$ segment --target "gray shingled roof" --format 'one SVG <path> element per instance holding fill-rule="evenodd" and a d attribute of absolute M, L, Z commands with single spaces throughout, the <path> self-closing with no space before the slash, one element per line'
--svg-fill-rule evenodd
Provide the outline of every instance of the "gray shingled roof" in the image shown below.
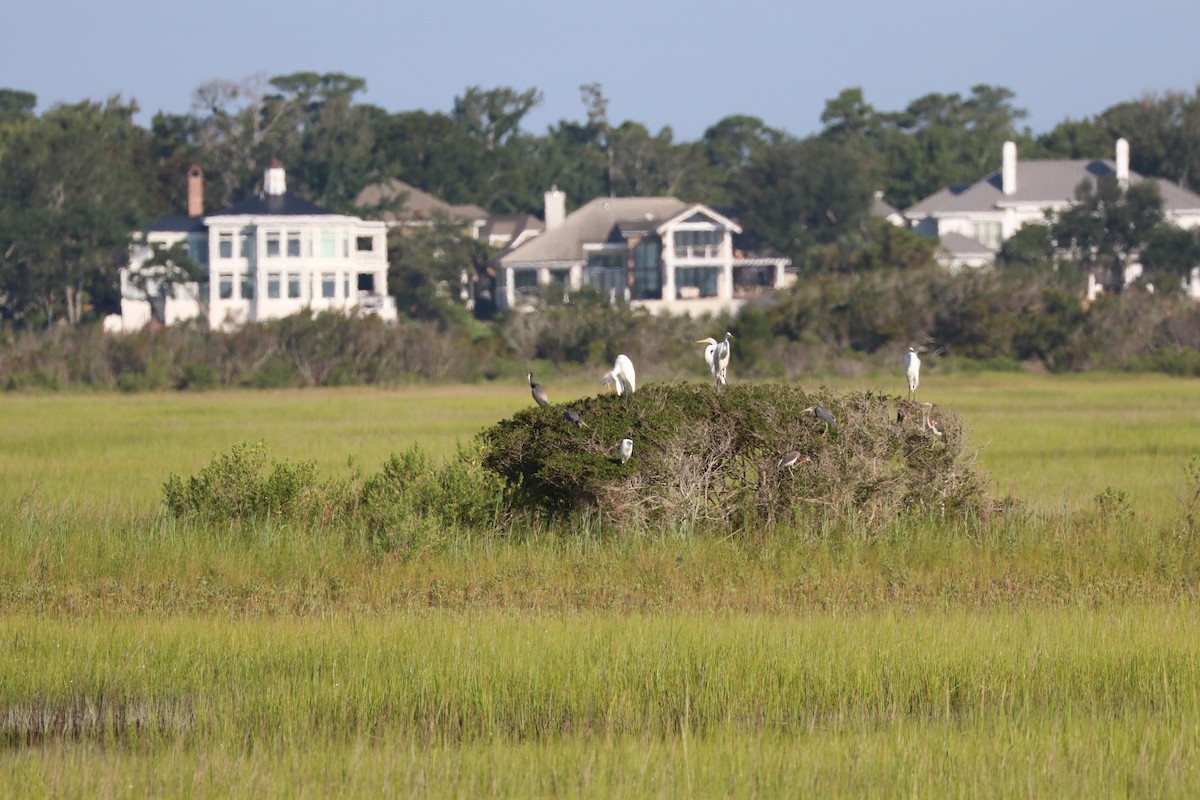
<path fill-rule="evenodd" d="M 486 211 L 480 207 L 472 204 L 450 204 L 424 191 L 397 179 L 393 179 L 384 183 L 374 184 L 361 190 L 355 199 L 355 206 L 374 208 L 404 195 L 403 210 L 398 214 L 389 211 L 379 215 L 386 221 L 429 221 L 439 214 L 459 222 L 472 222 L 485 219 L 488 215 Z"/>
<path fill-rule="evenodd" d="M 479 232 L 479 238 L 485 241 L 491 236 L 506 237 L 511 240 L 515 239 L 527 230 L 540 231 L 544 230 L 544 223 L 538 218 L 530 214 L 520 214 L 516 215 L 501 215 L 489 216 Z"/>
<path fill-rule="evenodd" d="M 256 216 L 263 215 L 307 216 L 320 215 L 336 215 L 334 212 L 290 193 L 285 193 L 281 195 L 259 194 L 245 199 L 213 214 L 207 214 L 206 217 L 215 216 L 246 215 Z"/>
<path fill-rule="evenodd" d="M 994 256 L 996 252 L 976 239 L 959 233 L 950 232 L 939 235 L 941 247 L 957 257 L 980 256 Z"/>
<path fill-rule="evenodd" d="M 1116 173 L 1113 160 L 1094 159 L 1090 160 L 1038 160 L 1018 161 L 1016 165 L 1016 191 L 1010 195 L 1004 195 L 1001 188 L 1001 174 L 998 170 L 982 180 L 968 186 L 945 188 L 919 201 L 904 212 L 906 216 L 924 216 L 948 213 L 993 211 L 1005 205 L 1048 205 L 1074 202 L 1076 189 L 1082 181 Z M 1161 179 L 1153 179 L 1158 183 L 1165 210 L 1200 209 L 1200 196 Z M 1140 174 L 1130 171 L 1130 179 L 1133 183 L 1145 180 Z"/>
<path fill-rule="evenodd" d="M 547 262 L 584 262 L 583 244 L 605 242 L 615 225 L 636 219 L 645 220 L 651 228 L 660 225 L 692 205 L 672 197 L 627 197 L 623 198 L 598 198 L 589 202 L 568 216 L 561 224 L 499 257 L 499 262 L 506 267 L 516 264 Z"/>

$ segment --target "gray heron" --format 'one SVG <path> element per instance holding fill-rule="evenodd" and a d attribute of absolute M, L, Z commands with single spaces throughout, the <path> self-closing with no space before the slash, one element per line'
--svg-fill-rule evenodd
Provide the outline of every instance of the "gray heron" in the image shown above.
<path fill-rule="evenodd" d="M 821 406 L 811 406 L 803 409 L 802 413 L 811 413 L 817 418 L 826 424 L 827 428 L 837 428 L 837 421 L 833 414 L 827 409 Z"/>
<path fill-rule="evenodd" d="M 910 346 L 905 356 L 905 372 L 908 383 L 909 393 L 909 400 L 914 399 L 919 384 L 921 361 L 915 347 Z"/>
<path fill-rule="evenodd" d="M 627 392 L 632 395 L 636 386 L 636 379 L 634 367 L 630 359 L 625 354 L 620 354 L 615 358 L 613 369 L 604 375 L 601 381 L 602 385 L 614 384 L 616 394 L 620 396 Z"/>
<path fill-rule="evenodd" d="M 812 461 L 810 457 L 801 453 L 797 450 L 792 450 L 783 454 L 776 466 L 778 470 L 782 470 L 786 468 L 792 467 L 799 463 L 803 463 Z"/>
<path fill-rule="evenodd" d="M 531 388 L 532 397 L 539 406 L 546 406 L 549 402 L 548 397 L 542 385 L 534 381 L 532 372 L 527 372 L 527 379 Z"/>
<path fill-rule="evenodd" d="M 579 414 L 572 410 L 563 410 L 563 416 L 566 421 L 577 428 L 581 428 L 588 427 Z"/>
<path fill-rule="evenodd" d="M 631 437 L 626 437 L 621 440 L 619 444 L 619 456 L 622 464 L 626 463 L 630 460 L 633 450 L 633 441 Z"/>

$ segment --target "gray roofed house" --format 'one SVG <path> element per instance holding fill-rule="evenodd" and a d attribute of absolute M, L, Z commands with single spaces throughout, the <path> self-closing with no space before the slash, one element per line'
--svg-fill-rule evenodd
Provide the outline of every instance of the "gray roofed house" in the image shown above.
<path fill-rule="evenodd" d="M 121 269 L 121 313 L 105 319 L 105 330 L 128 331 L 200 317 L 205 318 L 210 328 L 226 328 L 247 322 L 284 317 L 306 309 L 375 313 L 388 320 L 396 320 L 395 305 L 387 290 L 386 223 L 335 213 L 287 191 L 284 168 L 276 161 L 264 173 L 263 191 L 211 215 L 203 212 L 203 174 L 194 166 L 188 173 L 188 216 L 166 216 L 152 223 L 131 249 L 129 265 Z M 167 268 L 147 265 L 156 246 L 166 248 L 183 243 L 189 255 L 207 273 L 203 281 L 170 282 Z"/>
<path fill-rule="evenodd" d="M 734 250 L 732 236 L 743 231 L 737 223 L 706 206 L 668 197 L 604 197 L 593 199 L 569 215 L 565 214 L 565 195 L 555 188 L 546 193 L 546 230 L 542 234 L 504 252 L 493 261 L 497 281 L 496 300 L 499 308 L 534 309 L 540 294 L 549 286 L 561 287 L 564 297 L 585 286 L 656 311 L 698 313 L 734 310 L 752 298 L 767 296 L 788 283 L 790 259 L 767 256 L 748 257 Z"/>
<path fill-rule="evenodd" d="M 487 210 L 472 204 L 451 204 L 396 178 L 382 183 L 367 186 L 359 192 L 355 199 L 355 206 L 362 208 L 373 208 L 381 210 L 377 216 L 390 224 L 427 224 L 439 216 L 470 226 L 482 224 L 488 217 Z"/>
<path fill-rule="evenodd" d="M 1169 221 L 1183 228 L 1200 227 L 1200 196 L 1163 179 L 1143 177 L 1129 169 L 1129 144 L 1120 138 L 1115 145 L 1115 159 L 1038 160 L 1018 161 L 1015 142 L 1005 142 L 999 170 L 968 186 L 943 188 L 902 212 L 910 228 L 927 235 L 941 237 L 942 262 L 948 266 L 979 266 L 992 262 L 1002 242 L 1013 235 L 1027 222 L 1045 222 L 1047 212 L 1059 212 L 1074 204 L 1077 187 L 1084 181 L 1111 174 L 1126 184 L 1150 180 L 1156 183 L 1162 197 L 1164 214 Z M 983 259 L 983 252 L 991 252 L 992 258 Z M 1091 287 L 1088 294 L 1093 294 L 1100 287 Z M 1200 282 L 1193 280 L 1192 287 L 1200 287 Z M 1140 265 L 1135 265 L 1135 272 L 1140 273 Z"/>

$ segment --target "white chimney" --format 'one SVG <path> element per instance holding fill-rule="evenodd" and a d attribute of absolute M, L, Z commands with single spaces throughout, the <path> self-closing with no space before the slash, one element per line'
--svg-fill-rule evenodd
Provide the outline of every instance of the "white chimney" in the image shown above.
<path fill-rule="evenodd" d="M 1002 153 L 1002 172 L 1001 177 L 1003 194 L 1007 196 L 1015 193 L 1017 188 L 1017 153 L 1015 141 L 1007 141 L 1003 144 Z"/>
<path fill-rule="evenodd" d="M 1118 182 L 1122 188 L 1127 188 L 1129 183 L 1129 142 L 1124 138 L 1119 138 L 1116 142 L 1116 175 Z"/>
<path fill-rule="evenodd" d="M 544 193 L 544 202 L 545 208 L 544 213 L 545 229 L 548 231 L 562 224 L 565 219 L 565 193 L 553 186 L 551 190 Z"/>
<path fill-rule="evenodd" d="M 268 195 L 282 195 L 286 193 L 286 182 L 285 171 L 281 163 L 276 159 L 272 159 L 271 166 L 264 172 L 264 192 Z"/>

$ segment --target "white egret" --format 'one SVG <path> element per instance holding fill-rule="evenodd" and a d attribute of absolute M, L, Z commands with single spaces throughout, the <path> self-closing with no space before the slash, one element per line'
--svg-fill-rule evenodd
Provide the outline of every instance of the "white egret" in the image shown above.
<path fill-rule="evenodd" d="M 718 386 L 726 385 L 727 369 L 730 358 L 731 348 L 729 340 L 733 337 L 731 333 L 727 331 L 724 340 L 719 341 L 712 337 L 699 340 L 695 343 L 707 343 L 704 353 L 704 358 Z"/>
<path fill-rule="evenodd" d="M 802 413 L 811 413 L 820 420 L 826 424 L 827 428 L 836 428 L 837 424 L 836 419 L 832 413 L 826 408 L 819 406 L 811 406 L 802 410 Z"/>
<path fill-rule="evenodd" d="M 621 354 L 616 357 L 613 369 L 604 375 L 601 381 L 602 385 L 614 384 L 615 391 L 619 397 L 626 392 L 633 395 L 636 385 L 636 379 L 634 367 L 630 359 L 625 354 Z"/>
<path fill-rule="evenodd" d="M 564 410 L 563 416 L 566 421 L 578 428 L 588 427 L 579 414 L 572 410 Z"/>
<path fill-rule="evenodd" d="M 532 397 L 539 406 L 545 406 L 549 403 L 547 394 L 541 384 L 533 381 L 533 372 L 527 372 L 527 379 L 531 388 Z"/>
<path fill-rule="evenodd" d="M 905 373 L 907 378 L 909 390 L 909 400 L 914 399 L 916 391 L 919 385 L 921 361 L 915 348 L 910 346 L 905 356 Z"/>
<path fill-rule="evenodd" d="M 633 450 L 633 440 L 629 436 L 621 440 L 619 444 L 619 454 L 622 465 L 630 460 Z"/>

